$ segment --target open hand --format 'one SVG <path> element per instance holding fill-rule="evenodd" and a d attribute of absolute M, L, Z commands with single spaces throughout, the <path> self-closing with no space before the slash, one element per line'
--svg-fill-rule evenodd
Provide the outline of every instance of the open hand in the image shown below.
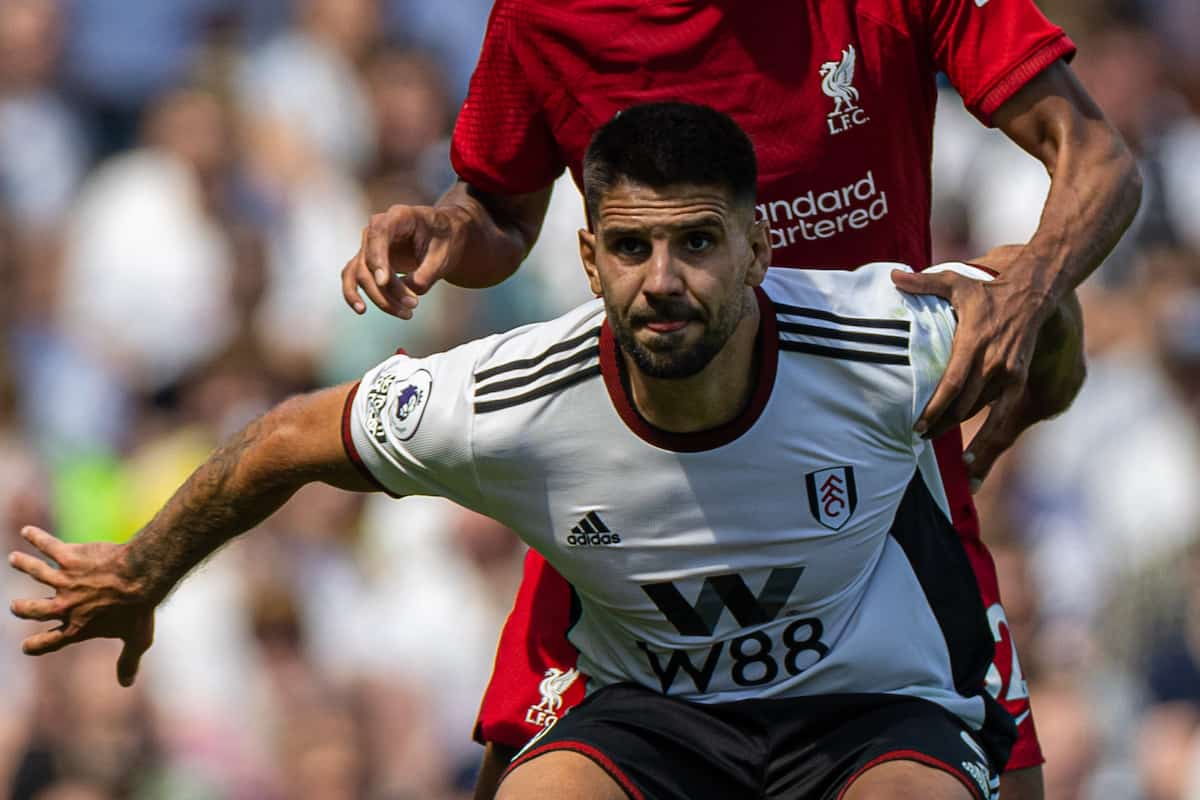
<path fill-rule="evenodd" d="M 342 270 L 341 276 L 344 300 L 357 314 L 365 313 L 366 307 L 359 293 L 360 289 L 383 311 L 403 319 L 411 319 L 419 297 L 455 268 L 462 256 L 467 236 L 467 215 L 460 209 L 446 207 L 395 205 L 384 212 L 373 215 L 363 231 L 360 249 Z"/>
<path fill-rule="evenodd" d="M 22 537 L 55 563 L 51 564 L 28 553 L 13 550 L 8 557 L 10 565 L 54 590 L 54 597 L 38 599 L 16 599 L 11 604 L 11 612 L 19 618 L 36 621 L 58 621 L 57 627 L 31 635 L 22 642 L 23 653 L 35 656 L 51 653 L 71 644 L 93 638 L 117 638 L 125 642 L 117 664 L 118 682 L 129 687 L 134 681 L 141 657 L 153 642 L 155 603 L 145 599 L 125 572 L 121 546 L 108 543 L 69 544 L 38 528 L 27 525 L 21 532 Z"/>
<path fill-rule="evenodd" d="M 964 454 L 970 478 L 975 486 L 987 475 L 997 457 L 1013 443 L 1022 431 L 1041 418 L 1028 391 L 1029 371 L 1039 331 L 1049 311 L 1032 299 L 1025 288 L 1005 279 L 1003 270 L 993 281 L 977 281 L 952 272 L 917 274 L 893 272 L 894 283 L 904 291 L 914 294 L 933 294 L 951 302 L 959 321 L 946 371 L 914 427 L 917 432 L 933 439 L 988 406 L 988 416 Z M 993 251 L 979 261 L 984 267 L 1004 269 L 1014 258 L 1014 248 L 1007 246 Z"/>

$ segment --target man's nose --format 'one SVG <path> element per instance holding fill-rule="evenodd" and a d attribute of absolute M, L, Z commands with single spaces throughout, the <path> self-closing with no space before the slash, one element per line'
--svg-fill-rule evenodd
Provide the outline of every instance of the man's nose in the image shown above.
<path fill-rule="evenodd" d="M 678 261 L 674 256 L 667 242 L 655 242 L 653 251 L 648 261 L 646 278 L 643 284 L 643 291 L 647 294 L 660 296 L 665 295 L 675 295 L 683 293 L 683 282 L 680 274 Z"/>

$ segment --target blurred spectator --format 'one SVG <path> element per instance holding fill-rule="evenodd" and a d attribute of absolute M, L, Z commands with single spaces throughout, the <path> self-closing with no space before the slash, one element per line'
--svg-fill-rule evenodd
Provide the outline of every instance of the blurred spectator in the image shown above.
<path fill-rule="evenodd" d="M 134 145 L 140 127 L 142 111 L 150 102 L 187 81 L 214 18 L 237 4 L 230 0 L 63 0 L 67 23 L 66 52 L 64 67 L 65 79 L 89 119 L 98 156 L 104 156 Z"/>
<path fill-rule="evenodd" d="M 305 147 L 313 149 L 338 168 L 353 175 L 370 160 L 375 135 L 369 100 L 356 70 L 378 31 L 376 0 L 295 0 L 298 26 L 282 33 L 248 58 L 241 78 L 241 103 L 247 114 L 273 119 L 299 133 Z"/>
<path fill-rule="evenodd" d="M 331 346 L 338 314 L 343 311 L 335 274 L 330 278 L 329 264 L 344 262 L 346 252 L 355 248 L 368 208 L 361 187 L 314 151 L 297 131 L 276 118 L 252 118 L 247 124 L 245 178 L 264 209 L 260 231 L 265 247 L 266 271 L 262 297 L 253 313 L 254 334 L 267 357 L 281 373 L 288 375 L 300 386 L 311 382 L 317 365 Z"/>
<path fill-rule="evenodd" d="M 171 91 L 149 111 L 141 147 L 101 165 L 83 188 L 68 238 L 59 310 L 62 327 L 81 346 L 100 356 L 112 371 L 133 386 L 149 392 L 169 384 L 219 351 L 232 335 L 231 279 L 234 266 L 230 242 L 217 217 L 225 173 L 231 158 L 228 115 L 219 98 L 207 90 L 194 88 Z"/>
<path fill-rule="evenodd" d="M 434 3 L 423 0 L 386 0 L 388 30 L 393 37 L 402 41 L 416 42 L 437 53 L 449 76 L 453 104 L 457 107 L 466 96 L 468 83 L 476 63 L 492 4 L 491 0 L 440 0 Z"/>
<path fill-rule="evenodd" d="M 10 0 L 0 5 L 0 200 L 18 224 L 45 230 L 59 221 L 69 206 L 87 165 L 87 144 L 74 111 L 63 99 L 54 84 L 60 45 L 61 21 L 56 0 Z"/>
<path fill-rule="evenodd" d="M 430 168 L 423 163 L 430 155 L 443 165 L 447 154 L 437 147 L 450 133 L 453 116 L 442 67 L 421 51 L 385 48 L 375 53 L 366 66 L 366 79 L 371 98 L 378 140 L 375 160 L 366 176 L 371 209 L 383 209 L 398 202 L 432 202 L 452 178 L 441 169 L 434 184 L 427 183 L 425 174 Z"/>

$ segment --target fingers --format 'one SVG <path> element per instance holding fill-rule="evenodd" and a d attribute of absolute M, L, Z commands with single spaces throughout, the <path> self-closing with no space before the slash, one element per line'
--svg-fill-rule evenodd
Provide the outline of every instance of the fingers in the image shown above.
<path fill-rule="evenodd" d="M 439 227 L 436 235 L 430 236 L 424 243 L 424 251 L 415 269 L 404 278 L 404 282 L 411 291 L 418 295 L 428 292 L 436 282 L 440 280 L 452 261 L 457 261 L 456 244 L 448 223 Z"/>
<path fill-rule="evenodd" d="M 906 293 L 924 295 L 934 295 L 950 301 L 955 284 L 954 273 L 947 272 L 927 274 L 923 273 L 912 273 L 901 270 L 892 270 L 891 277 L 895 286 Z"/>
<path fill-rule="evenodd" d="M 363 264 L 357 275 L 357 285 L 363 290 L 374 305 L 389 314 L 394 316 L 398 315 L 399 308 L 393 304 L 384 290 L 387 284 L 380 286 Z"/>
<path fill-rule="evenodd" d="M 153 641 L 154 619 L 152 614 L 147 616 L 145 621 L 139 625 L 136 631 L 126 639 L 117 663 L 117 676 L 119 684 L 127 688 L 132 685 L 136 677 L 142 655 L 148 650 Z"/>
<path fill-rule="evenodd" d="M 46 599 L 15 599 L 10 605 L 10 609 L 14 616 L 23 619 L 35 621 L 45 621 L 61 619 L 62 611 L 57 601 L 51 597 Z"/>
<path fill-rule="evenodd" d="M 990 386 L 980 370 L 972 368 L 966 381 L 941 416 L 929 421 L 931 438 L 936 438 L 979 412 L 989 399 L 984 390 Z M 972 366 L 979 362 L 973 361 Z"/>
<path fill-rule="evenodd" d="M 21 529 L 20 534 L 24 539 L 48 557 L 61 564 L 69 557 L 65 543 L 47 532 L 35 526 L 26 526 Z"/>
<path fill-rule="evenodd" d="M 56 652 L 76 640 L 76 636 L 68 636 L 64 628 L 56 629 L 35 634 L 25 639 L 22 643 L 22 652 L 27 655 L 38 656 Z"/>
<path fill-rule="evenodd" d="M 1021 411 L 1022 390 L 1018 389 L 1004 393 L 989 409 L 987 417 L 964 454 L 964 461 L 967 466 L 972 492 L 977 491 L 981 483 L 987 476 L 1001 454 L 1011 447 L 1019 435 L 1031 423 Z"/>
<path fill-rule="evenodd" d="M 48 564 L 44 561 L 29 554 L 17 551 L 13 551 L 9 557 L 9 563 L 15 569 L 50 587 L 59 588 L 66 584 L 66 579 L 62 572 Z"/>
<path fill-rule="evenodd" d="M 343 269 L 341 275 L 343 298 L 347 305 L 357 314 L 363 314 L 366 310 L 366 306 L 358 292 L 358 282 L 356 278 L 358 271 L 357 263 L 359 258 L 355 256 Z"/>
<path fill-rule="evenodd" d="M 914 431 L 928 439 L 941 432 L 948 412 L 978 380 L 975 369 L 975 353 L 969 348 L 962 347 L 960 339 L 956 337 L 952 345 L 950 358 L 942 377 L 914 426 Z"/>
<path fill-rule="evenodd" d="M 410 206 L 393 206 L 385 212 L 373 215 L 364 233 L 362 252 L 365 269 L 373 277 L 376 288 L 386 287 L 394 270 L 390 262 L 389 255 L 393 243 L 412 239 L 415 228 L 416 220 Z"/>
<path fill-rule="evenodd" d="M 418 229 L 424 219 L 419 209 L 407 206 L 394 206 L 383 213 L 374 215 L 363 231 L 359 252 L 344 267 L 341 274 L 343 299 L 357 314 L 365 313 L 366 306 L 360 293 L 364 293 L 371 302 L 385 312 L 402 319 L 411 319 L 419 302 L 418 295 L 424 293 L 440 276 L 442 267 L 431 263 L 431 256 L 427 254 L 424 260 L 430 267 L 423 265 L 416 271 L 421 275 L 402 275 L 397 270 L 412 269 L 412 254 L 404 255 L 405 249 L 412 251 Z M 433 237 L 434 242 L 445 246 L 442 237 Z"/>
<path fill-rule="evenodd" d="M 366 238 L 366 228 L 364 228 L 359 250 L 347 263 L 341 271 L 341 281 L 344 301 L 358 314 L 365 314 L 366 306 L 359 295 L 358 288 L 361 275 L 368 274 L 362 262 L 363 254 L 363 244 Z"/>

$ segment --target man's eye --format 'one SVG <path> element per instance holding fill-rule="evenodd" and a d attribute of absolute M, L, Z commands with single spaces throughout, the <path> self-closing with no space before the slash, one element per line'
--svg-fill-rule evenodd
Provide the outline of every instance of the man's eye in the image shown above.
<path fill-rule="evenodd" d="M 712 235 L 705 233 L 689 233 L 686 239 L 686 246 L 689 251 L 694 252 L 703 252 L 715 245 L 715 240 Z"/>
<path fill-rule="evenodd" d="M 614 244 L 613 249 L 618 255 L 630 257 L 640 255 L 646 252 L 647 248 L 644 242 L 638 239 L 630 237 L 626 237 L 617 240 Z"/>

